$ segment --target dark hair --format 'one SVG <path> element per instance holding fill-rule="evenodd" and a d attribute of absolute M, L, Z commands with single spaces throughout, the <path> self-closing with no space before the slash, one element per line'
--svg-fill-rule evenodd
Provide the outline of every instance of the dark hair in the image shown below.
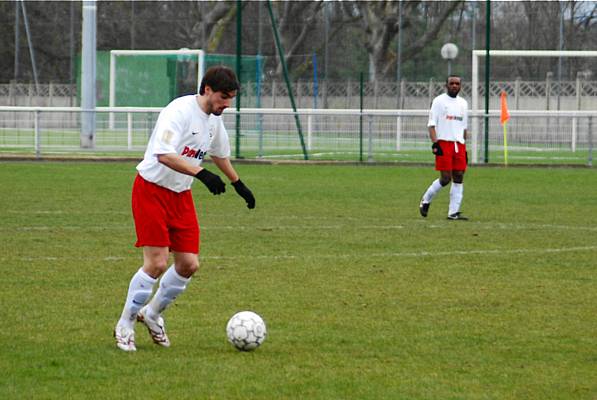
<path fill-rule="evenodd" d="M 205 86 L 209 86 L 214 92 L 229 92 L 238 90 L 240 86 L 235 73 L 229 68 L 223 65 L 219 65 L 208 68 L 201 82 L 199 93 L 202 96 L 205 92 Z"/>
<path fill-rule="evenodd" d="M 450 74 L 446 79 L 446 84 L 450 83 L 449 82 L 449 79 L 452 78 L 458 78 L 462 83 L 462 77 L 458 75 L 454 74 Z"/>

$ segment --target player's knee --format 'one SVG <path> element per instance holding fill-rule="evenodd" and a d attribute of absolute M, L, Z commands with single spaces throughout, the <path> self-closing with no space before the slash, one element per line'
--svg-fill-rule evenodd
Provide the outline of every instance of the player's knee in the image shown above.
<path fill-rule="evenodd" d="M 164 259 L 154 259 L 150 261 L 152 262 L 147 263 L 144 267 L 144 269 L 148 274 L 154 278 L 158 278 L 160 276 L 165 272 L 168 267 L 167 259 L 163 260 Z"/>
<path fill-rule="evenodd" d="M 450 183 L 451 179 L 447 177 L 444 177 L 440 178 L 439 182 L 442 187 L 448 185 Z"/>
<path fill-rule="evenodd" d="M 187 270 L 189 274 L 189 276 L 191 276 L 197 271 L 199 267 L 199 263 L 198 260 L 195 260 L 189 264 L 187 268 Z"/>
<path fill-rule="evenodd" d="M 181 273 L 184 277 L 189 278 L 198 270 L 199 266 L 199 261 L 196 259 L 188 259 L 190 260 L 185 260 L 185 262 L 180 264 Z"/>
<path fill-rule="evenodd" d="M 461 184 L 463 183 L 463 178 L 464 178 L 462 173 L 457 173 L 459 174 L 454 174 L 452 178 L 454 183 Z"/>

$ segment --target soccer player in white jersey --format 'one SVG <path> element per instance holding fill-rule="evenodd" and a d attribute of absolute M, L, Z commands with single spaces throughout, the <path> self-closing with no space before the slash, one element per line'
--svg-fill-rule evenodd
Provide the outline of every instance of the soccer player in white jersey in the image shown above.
<path fill-rule="evenodd" d="M 220 171 L 225 174 L 238 194 L 245 200 L 249 209 L 255 208 L 255 199 L 251 191 L 243 184 L 230 161 L 230 147 L 228 135 L 220 115 L 236 95 L 240 85 L 233 71 L 226 67 L 218 66 L 207 70 L 201 83 L 199 95 L 189 95 L 175 99 L 161 111 L 149 141 L 143 160 L 137 167 L 138 172 L 132 189 L 132 208 L 137 238 L 136 247 L 143 247 L 143 266 L 135 273 L 130 282 L 123 310 L 114 331 L 117 347 L 125 351 L 136 351 L 134 325 L 136 321 L 142 322 L 148 329 L 154 343 L 168 348 L 171 344 L 166 333 L 162 313 L 186 288 L 192 276 L 199 267 L 199 242 L 200 232 L 191 191 L 193 180 L 197 177 L 215 196 L 225 192 L 225 184 L 219 176 L 202 167 L 202 161 L 207 153 Z M 168 267 L 169 252 L 173 253 L 174 263 Z M 160 277 L 158 288 L 152 298 L 152 292 Z"/>
<path fill-rule="evenodd" d="M 432 142 L 432 151 L 435 156 L 435 169 L 440 172 L 440 177 L 432 182 L 424 194 L 420 202 L 419 209 L 420 213 L 423 217 L 427 216 L 431 202 L 440 190 L 451 182 L 449 208 L 447 218 L 451 220 L 468 220 L 465 216 L 461 214 L 460 209 L 463 196 L 463 182 L 468 160 L 466 149 L 468 110 L 468 104 L 466 100 L 458 96 L 461 88 L 461 77 L 452 75 L 447 78 L 446 87 L 447 91 L 433 100 L 429 114 L 428 127 L 429 136 Z"/>

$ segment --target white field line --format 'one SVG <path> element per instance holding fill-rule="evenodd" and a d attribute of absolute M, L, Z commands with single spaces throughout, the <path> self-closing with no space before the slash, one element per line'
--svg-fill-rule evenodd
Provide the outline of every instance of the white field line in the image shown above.
<path fill-rule="evenodd" d="M 67 225 L 57 226 L 21 226 L 17 228 L 0 226 L 0 231 L 29 230 L 33 231 L 38 230 L 42 231 L 57 230 L 91 230 L 96 231 L 110 229 L 134 229 L 130 211 L 82 211 L 75 214 L 88 215 L 92 214 L 111 215 L 122 215 L 131 217 L 130 221 L 127 225 L 121 224 L 93 226 L 71 226 Z M 478 221 L 470 221 L 465 224 L 476 229 L 489 229 L 522 230 L 541 229 L 597 231 L 597 226 L 583 226 L 548 224 L 529 224 L 501 223 Z M 254 225 L 250 226 L 224 225 L 201 225 L 201 230 L 239 230 L 256 229 L 260 230 L 323 229 L 347 229 L 353 224 L 343 224 L 311 225 L 286 223 L 269 226 Z M 374 218 L 348 216 L 336 217 L 292 215 L 288 216 L 273 217 L 278 220 L 305 221 L 314 220 L 320 222 L 326 221 L 336 222 L 359 221 L 368 220 L 374 222 Z M 414 220 L 403 220 L 403 222 L 414 223 L 416 228 L 446 229 L 451 228 L 454 222 L 444 221 L 440 224 L 418 218 Z M 55 210 L 34 210 L 30 211 L 20 210 L 6 210 L 7 213 L 18 214 L 38 214 L 54 215 L 74 214 L 71 211 Z M 405 225 L 379 224 L 362 225 L 359 229 L 405 229 Z M 388 219 L 377 219 L 382 223 Z"/>
<path fill-rule="evenodd" d="M 480 255 L 496 254 L 500 255 L 509 254 L 542 253 L 557 253 L 570 252 L 593 251 L 597 250 L 597 246 L 580 246 L 576 247 L 542 249 L 503 249 L 471 250 L 462 250 L 430 252 L 426 251 L 418 252 L 390 252 L 363 254 L 362 257 L 399 258 L 406 257 L 410 258 L 429 257 L 434 257 Z M 303 255 L 270 255 L 254 256 L 246 255 L 244 256 L 213 256 L 201 257 L 205 260 L 224 260 L 228 259 L 232 260 L 239 259 L 287 259 L 310 258 Z M 353 254 L 321 254 L 312 256 L 318 259 L 323 258 L 330 259 L 359 258 Z"/>
<path fill-rule="evenodd" d="M 562 230 L 597 231 L 597 226 L 583 226 L 548 224 L 517 224 L 499 223 L 465 222 L 441 221 L 442 223 L 432 223 L 416 220 L 414 225 L 372 224 L 359 226 L 355 229 L 390 230 L 397 230 L 409 228 L 438 229 L 451 229 L 455 223 L 465 225 L 472 229 L 489 230 Z M 346 230 L 356 227 L 352 224 L 297 224 L 287 223 L 266 226 L 258 225 L 201 225 L 201 230 L 205 231 L 220 230 L 234 230 L 238 231 L 249 230 L 268 231 L 291 230 Z M 62 230 L 77 231 L 135 230 L 132 223 L 116 224 L 77 226 L 68 225 L 52 226 L 43 225 L 35 226 L 4 227 L 0 226 L 0 231 L 58 231 Z M 310 218 L 306 217 L 301 220 L 311 219 L 321 221 L 326 218 Z M 359 220 L 358 218 L 350 217 L 342 220 L 350 221 Z"/>
<path fill-rule="evenodd" d="M 427 252 L 395 253 L 374 253 L 368 256 L 385 257 L 412 257 L 435 256 L 451 256 L 462 255 L 466 256 L 471 255 L 482 255 L 495 254 L 499 255 L 510 254 L 541 253 L 561 253 L 570 252 L 593 251 L 597 250 L 597 246 L 578 246 L 574 247 L 530 249 L 526 248 L 514 249 L 489 249 L 453 251 Z"/>
<path fill-rule="evenodd" d="M 290 230 L 347 230 L 351 225 L 319 225 L 315 226 L 305 225 L 278 225 L 276 226 L 213 226 L 209 227 L 201 226 L 201 231 L 226 230 L 242 231 L 251 230 L 271 231 Z M 132 225 L 128 224 L 125 225 L 81 226 L 23 226 L 14 228 L 4 227 L 0 227 L 0 231 L 58 231 L 62 230 L 73 231 L 87 231 L 134 230 Z M 393 230 L 403 229 L 406 227 L 399 225 L 364 225 L 357 229 Z"/>
<path fill-rule="evenodd" d="M 131 211 L 87 211 L 53 210 L 9 210 L 11 209 L 5 211 L 6 213 L 13 214 L 38 215 L 71 215 L 75 214 L 90 215 L 98 215 L 96 214 L 105 215 L 131 215 Z"/>
<path fill-rule="evenodd" d="M 200 260 L 245 260 L 249 259 L 254 260 L 286 260 L 312 258 L 321 259 L 353 259 L 361 257 L 398 258 L 442 257 L 451 256 L 497 255 L 517 254 L 548 253 L 572 253 L 597 251 L 597 246 L 578 246 L 574 247 L 550 248 L 539 248 L 531 249 L 527 248 L 513 249 L 460 250 L 431 252 L 427 251 L 417 252 L 388 252 L 357 255 L 351 254 L 319 254 L 310 256 L 289 254 L 271 255 L 248 255 L 226 256 L 202 256 Z M 2 262 L 19 260 L 28 262 L 39 261 L 53 261 L 74 260 L 89 261 L 89 257 L 67 257 L 4 257 L 0 258 Z M 115 256 L 108 256 L 97 260 L 109 262 L 129 260 L 139 260 L 141 255 L 123 257 Z"/>

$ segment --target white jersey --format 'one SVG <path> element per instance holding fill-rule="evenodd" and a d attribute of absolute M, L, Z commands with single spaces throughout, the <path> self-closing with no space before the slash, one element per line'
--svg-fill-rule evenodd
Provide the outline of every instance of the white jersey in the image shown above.
<path fill-rule="evenodd" d="M 195 95 L 187 95 L 174 100 L 161 111 L 151 136 L 142 162 L 137 165 L 137 169 L 142 178 L 148 181 L 176 192 L 181 192 L 190 189 L 195 177 L 175 171 L 159 162 L 157 156 L 161 154 L 177 154 L 193 165 L 200 166 L 206 154 L 224 158 L 230 156 L 230 147 L 228 135 L 220 116 L 208 115 L 200 108 Z"/>
<path fill-rule="evenodd" d="M 466 100 L 458 96 L 454 98 L 445 93 L 438 96 L 433 100 L 429 116 L 428 127 L 434 126 L 437 134 L 437 139 L 441 140 L 465 143 L 464 136 L 464 132 L 467 128 L 468 114 L 468 104 Z"/>

